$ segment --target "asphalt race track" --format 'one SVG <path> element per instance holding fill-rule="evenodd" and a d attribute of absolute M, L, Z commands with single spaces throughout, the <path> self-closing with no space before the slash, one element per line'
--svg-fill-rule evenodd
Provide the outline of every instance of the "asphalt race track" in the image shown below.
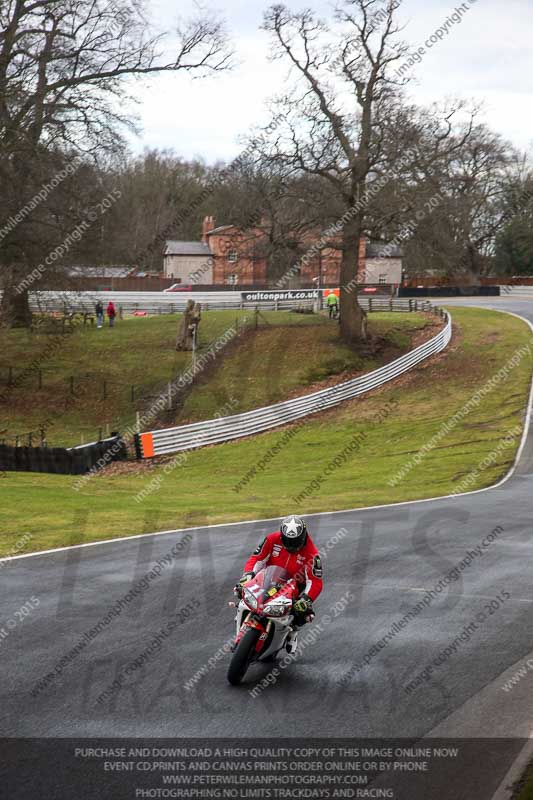
<path fill-rule="evenodd" d="M 275 523 L 269 521 L 191 530 L 191 541 L 183 531 L 16 559 L 3 566 L 0 577 L 0 620 L 13 619 L 16 611 L 35 595 L 40 605 L 1 640 L 0 734 L 5 737 L 391 737 L 528 737 L 532 728 L 533 669 L 508 693 L 501 686 L 533 652 L 533 435 L 530 431 L 514 475 L 497 488 L 465 496 L 380 508 L 307 517 L 317 546 L 327 548 L 324 591 L 317 606 L 317 621 L 329 617 L 316 641 L 303 649 L 297 661 L 281 671 L 277 683 L 253 698 L 248 692 L 272 667 L 252 667 L 242 688 L 231 688 L 226 681 L 227 656 L 215 661 L 213 657 L 233 631 L 233 611 L 226 605 L 245 558 Z M 56 668 L 63 656 L 181 540 L 181 550 L 141 595 L 130 602 L 73 659 Z M 403 628 L 361 668 L 362 657 L 427 593 L 478 545 L 483 551 L 413 620 Z M 96 700 L 172 618 L 176 626 L 144 664 L 103 702 Z M 470 625 L 471 635 L 411 692 L 404 688 Z M 469 303 L 508 310 L 533 321 L 533 303 L 526 299 L 492 298 Z M 483 778 L 490 798 L 517 754 L 514 747 Z M 213 665 L 190 690 L 183 686 L 211 657 Z M 56 674 L 41 691 L 31 692 L 47 672 Z M 347 592 L 353 593 L 346 610 L 340 610 Z M 442 301 L 446 306 L 468 301 Z"/>

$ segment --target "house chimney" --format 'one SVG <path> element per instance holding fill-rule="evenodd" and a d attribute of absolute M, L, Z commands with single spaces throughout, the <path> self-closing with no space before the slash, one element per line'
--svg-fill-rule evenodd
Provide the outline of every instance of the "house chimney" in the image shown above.
<path fill-rule="evenodd" d="M 215 228 L 215 221 L 213 216 L 206 216 L 203 221 L 202 232 L 202 242 L 206 245 L 208 242 L 207 234 Z"/>

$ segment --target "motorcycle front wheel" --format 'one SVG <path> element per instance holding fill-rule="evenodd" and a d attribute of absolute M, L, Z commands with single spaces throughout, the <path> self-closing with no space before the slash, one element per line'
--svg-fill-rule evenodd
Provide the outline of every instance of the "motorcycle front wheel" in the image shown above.
<path fill-rule="evenodd" d="M 240 684 L 255 654 L 255 647 L 259 638 L 261 631 L 255 628 L 250 628 L 243 636 L 234 652 L 228 669 L 227 678 L 230 684 L 236 686 Z"/>

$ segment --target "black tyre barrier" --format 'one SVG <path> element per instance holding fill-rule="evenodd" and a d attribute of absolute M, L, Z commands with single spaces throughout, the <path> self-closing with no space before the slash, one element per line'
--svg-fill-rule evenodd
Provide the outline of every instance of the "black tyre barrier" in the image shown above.
<path fill-rule="evenodd" d="M 464 286 L 440 286 L 418 287 L 400 287 L 398 291 L 398 297 L 449 297 L 472 296 L 500 296 L 500 286 L 478 286 L 480 285 L 470 286 L 466 285 Z"/>
<path fill-rule="evenodd" d="M 94 468 L 100 468 L 114 461 L 127 460 L 127 447 L 120 435 L 116 434 L 107 439 L 74 448 L 44 447 L 16 447 L 0 443 L 0 471 L 42 472 L 60 474 L 70 474 L 75 475 L 84 474 Z"/>

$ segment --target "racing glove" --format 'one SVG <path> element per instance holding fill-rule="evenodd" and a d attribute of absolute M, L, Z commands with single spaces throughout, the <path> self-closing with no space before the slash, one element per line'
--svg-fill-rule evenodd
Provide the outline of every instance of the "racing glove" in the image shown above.
<path fill-rule="evenodd" d="M 242 597 L 244 584 L 253 577 L 253 573 L 248 572 L 243 574 L 239 581 L 234 588 L 234 593 L 240 598 Z"/>
<path fill-rule="evenodd" d="M 294 609 L 300 614 L 312 613 L 313 605 L 311 598 L 307 594 L 303 593 L 294 603 Z"/>

